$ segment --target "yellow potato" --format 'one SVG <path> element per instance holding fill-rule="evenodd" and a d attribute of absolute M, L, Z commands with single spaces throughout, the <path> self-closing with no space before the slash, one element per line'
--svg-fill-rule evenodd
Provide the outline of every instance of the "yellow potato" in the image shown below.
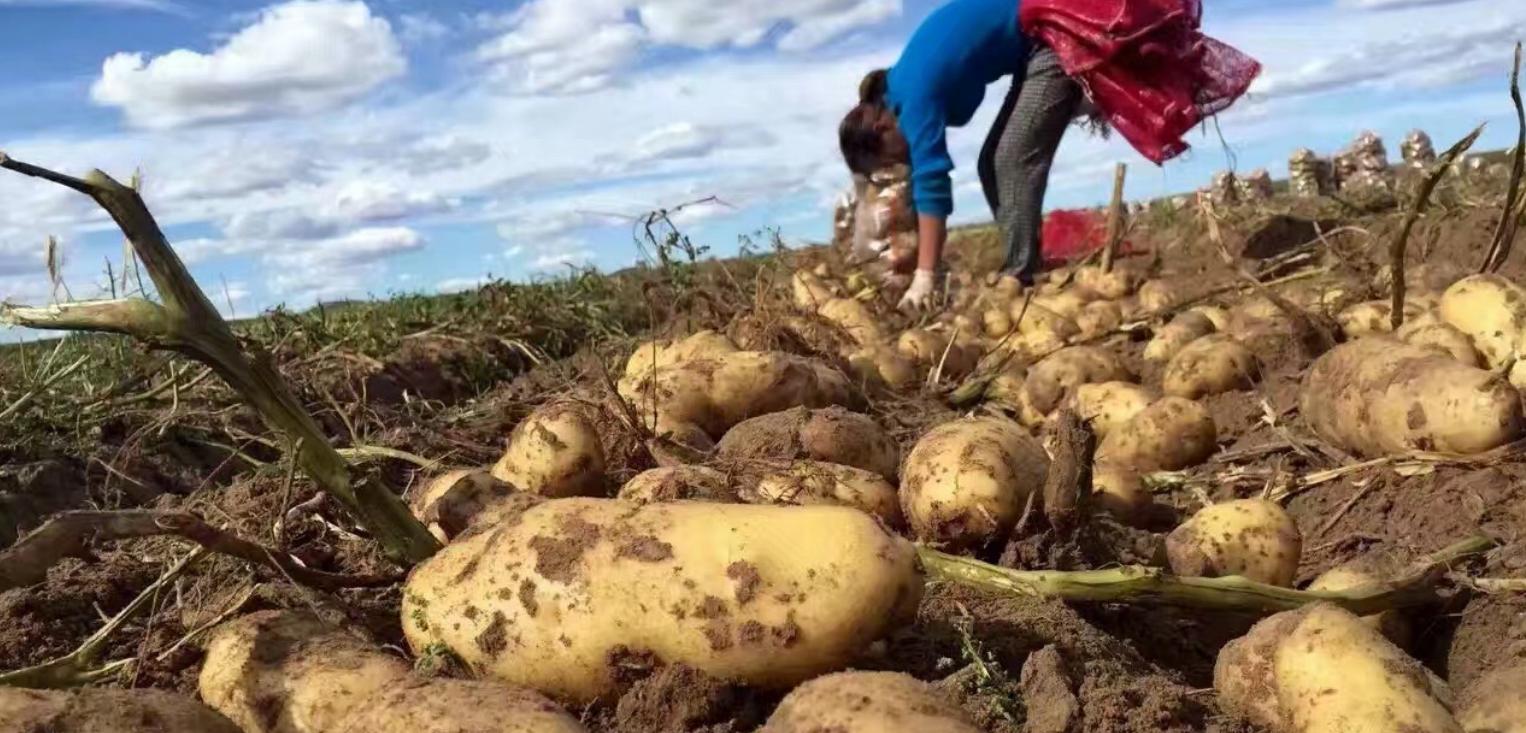
<path fill-rule="evenodd" d="M 583 405 L 561 401 L 538 408 L 517 425 L 510 435 L 505 453 L 491 471 L 492 477 L 516 489 L 551 497 L 598 494 L 604 487 L 605 460 L 598 428 Z"/>
<path fill-rule="evenodd" d="M 842 328 L 855 342 L 861 345 L 875 344 L 883 340 L 884 335 L 877 318 L 863 302 L 850 298 L 834 298 L 825 302 L 818 311 L 820 316 Z"/>
<path fill-rule="evenodd" d="M 1075 276 L 1075 284 L 1100 298 L 1110 300 L 1118 300 L 1133 294 L 1139 284 L 1140 279 L 1137 273 L 1117 266 L 1110 272 L 1103 272 L 1100 266 L 1084 266 L 1077 270 Z"/>
<path fill-rule="evenodd" d="M 1217 428 L 1206 408 L 1194 401 L 1173 397 L 1165 397 L 1155 402 L 1126 423 L 1110 432 L 1099 444 L 1097 451 L 1097 463 L 1109 463 L 1144 473 L 1181 470 L 1201 463 L 1209 458 L 1217 448 Z"/>
<path fill-rule="evenodd" d="M 901 526 L 903 521 L 896 487 L 877 474 L 847 466 L 823 462 L 802 460 L 783 462 L 749 462 L 747 470 L 757 475 L 756 481 L 742 496 L 750 503 L 809 505 L 822 504 L 852 507 L 873 515 L 891 527 Z"/>
<path fill-rule="evenodd" d="M 14 733 L 240 733 L 239 728 L 222 715 L 188 697 L 154 689 L 123 690 L 98 688 L 84 688 L 69 690 L 36 690 L 0 686 L 0 732 Z"/>
<path fill-rule="evenodd" d="M 906 331 L 897 339 L 896 350 L 904 357 L 922 369 L 930 370 L 942 364 L 942 374 L 947 378 L 959 379 L 973 370 L 978 354 L 973 351 L 951 341 L 951 333 L 919 328 Z"/>
<path fill-rule="evenodd" d="M 673 342 L 653 341 L 641 344 L 627 361 L 625 372 L 626 378 L 638 378 L 657 369 L 693 359 L 705 358 L 714 355 L 735 352 L 737 348 L 728 337 L 712 330 L 703 330 Z"/>
<path fill-rule="evenodd" d="M 794 304 L 797 308 L 810 312 L 814 312 L 830 300 L 837 296 L 837 289 L 826 282 L 823 277 L 815 273 L 806 271 L 798 271 L 792 276 L 791 285 Z"/>
<path fill-rule="evenodd" d="M 1526 665 L 1517 659 L 1491 671 L 1475 682 L 1463 693 L 1458 710 L 1457 718 L 1463 729 L 1471 733 L 1526 733 L 1526 670 Z"/>
<path fill-rule="evenodd" d="M 1110 333 L 1117 329 L 1122 323 L 1123 318 L 1121 308 L 1116 302 L 1108 301 L 1098 301 L 1089 303 L 1082 307 L 1075 319 L 1079 332 L 1078 336 L 1083 339 L 1096 338 Z"/>
<path fill-rule="evenodd" d="M 1221 331 L 1228 327 L 1230 320 L 1230 315 L 1225 309 L 1215 306 L 1198 306 L 1190 309 L 1188 312 L 1198 313 L 1209 319 L 1212 324 L 1215 331 Z"/>
<path fill-rule="evenodd" d="M 1004 536 L 1012 528 L 1031 494 L 1041 491 L 1049 463 L 1041 445 L 1016 424 L 1001 418 L 967 418 L 946 423 L 930 430 L 916 443 L 905 461 L 901 486 L 901 506 L 915 537 L 960 549 L 978 547 Z"/>
<path fill-rule="evenodd" d="M 1202 509 L 1168 535 L 1166 546 L 1172 572 L 1182 576 L 1201 577 L 1241 576 L 1272 585 L 1291 586 L 1297 570 L 1302 546 L 1301 534 L 1292 518 L 1276 503 L 1259 499 L 1244 499 L 1211 505 Z"/>
<path fill-rule="evenodd" d="M 1516 440 L 1523 431 L 1520 395 L 1502 378 L 1427 349 L 1376 336 L 1342 344 L 1319 358 L 1305 375 L 1301 395 L 1301 412 L 1307 424 L 1321 437 L 1342 448 L 1371 458 L 1420 450 L 1467 454 L 1480 453 Z"/>
<path fill-rule="evenodd" d="M 899 446 L 871 417 L 836 407 L 814 410 L 798 408 L 749 419 L 731 428 L 717 445 L 717 455 L 723 459 L 802 459 L 839 464 L 873 472 L 891 481 L 896 480 L 900 459 Z"/>
<path fill-rule="evenodd" d="M 1074 393 L 1075 389 L 1082 385 L 1118 381 L 1129 381 L 1132 377 L 1117 357 L 1110 350 L 1091 346 L 1075 346 L 1063 349 L 1047 357 L 1030 368 L 1024 386 L 1024 393 L 1034 413 L 1043 416 L 1049 415 Z"/>
<path fill-rule="evenodd" d="M 1149 406 L 1156 397 L 1145 388 L 1128 382 L 1114 381 L 1079 385 L 1075 390 L 1070 405 L 1082 419 L 1088 421 L 1092 430 L 1099 440 L 1121 427 Z"/>
<path fill-rule="evenodd" d="M 1270 731 L 1285 730 L 1277 690 L 1277 681 L 1274 665 L 1278 647 L 1304 617 L 1303 609 L 1275 614 L 1256 623 L 1247 634 L 1226 644 L 1217 655 L 1214 671 L 1214 686 L 1221 707 Z"/>
<path fill-rule="evenodd" d="M 1289 731 L 1305 733 L 1462 733 L 1462 728 L 1436 696 L 1435 684 L 1424 668 L 1351 613 L 1329 604 L 1316 604 L 1306 609 L 1303 616 L 1277 648 L 1274 665 L 1278 699 Z"/>
<path fill-rule="evenodd" d="M 915 364 L 892 348 L 884 346 L 875 346 L 861 349 L 854 352 L 846 358 L 856 377 L 867 383 L 881 386 L 897 391 L 906 391 L 912 389 L 921 382 L 924 374 L 919 372 Z"/>
<path fill-rule="evenodd" d="M 739 501 L 739 490 L 727 474 L 710 467 L 691 465 L 681 465 L 651 469 L 636 475 L 624 484 L 618 494 L 619 499 L 641 504 L 692 500 L 731 503 Z"/>
<path fill-rule="evenodd" d="M 1035 296 L 1030 307 L 1034 305 L 1073 321 L 1078 317 L 1089 299 L 1077 290 L 1071 289 L 1055 293 Z"/>
<path fill-rule="evenodd" d="M 784 689 L 816 676 L 845 668 L 866 646 L 915 614 L 922 588 L 914 548 L 864 512 L 836 506 L 759 506 L 695 503 L 635 505 L 617 500 L 567 499 L 548 501 L 524 513 L 517 521 L 451 544 L 413 570 L 404 588 L 402 618 L 408 643 L 416 653 L 440 643 L 479 673 L 581 704 L 614 694 L 624 670 L 631 664 L 683 663 L 718 677 L 765 688 Z"/>
<path fill-rule="evenodd" d="M 452 679 L 415 679 L 386 688 L 354 714 L 337 733 L 588 733 L 577 719 L 541 694 L 493 682 Z"/>
<path fill-rule="evenodd" d="M 1013 322 L 1008 308 L 992 308 L 985 310 L 982 314 L 982 327 L 986 336 L 992 339 L 1000 339 L 1007 336 L 1013 329 Z"/>
<path fill-rule="evenodd" d="M 1162 391 L 1169 396 L 1195 399 L 1231 391 L 1250 389 L 1260 377 L 1259 363 L 1250 349 L 1231 337 L 1220 334 L 1212 334 L 1193 341 L 1178 352 L 1169 362 L 1162 376 Z"/>
<path fill-rule="evenodd" d="M 840 672 L 818 678 L 801 685 L 784 698 L 759 733 L 979 733 L 981 729 L 972 722 L 961 709 L 941 697 L 931 686 L 901 672 Z"/>
<path fill-rule="evenodd" d="M 1158 280 L 1147 280 L 1138 287 L 1136 297 L 1140 309 L 1146 314 L 1155 314 L 1163 312 L 1173 307 L 1183 300 L 1183 296 L 1174 285 Z"/>
<path fill-rule="evenodd" d="M 1148 520 L 1148 509 L 1153 503 L 1152 497 L 1143 485 L 1142 476 L 1137 470 L 1110 463 L 1099 463 L 1093 466 L 1092 479 L 1092 493 L 1089 499 L 1093 504 L 1125 524 L 1139 526 Z"/>
<path fill-rule="evenodd" d="M 1520 357 L 1526 320 L 1526 289 L 1501 276 L 1490 274 L 1472 275 L 1459 281 L 1444 292 L 1439 305 L 1439 313 L 1442 319 L 1468 336 L 1489 369 L 1500 369 Z M 1524 385 L 1516 382 L 1518 389 Z"/>
<path fill-rule="evenodd" d="M 1437 315 L 1427 314 L 1408 321 L 1394 334 L 1396 338 L 1411 345 L 1438 351 L 1447 355 L 1468 366 L 1479 367 L 1483 365 L 1481 359 L 1470 338 L 1455 327 L 1443 321 Z"/>
<path fill-rule="evenodd" d="M 1177 315 L 1167 324 L 1156 331 L 1151 341 L 1147 344 L 1143 355 L 1146 360 L 1161 363 L 1167 362 L 1185 347 L 1197 340 L 1215 332 L 1217 328 L 1212 320 L 1204 313 L 1190 310 Z"/>
<path fill-rule="evenodd" d="M 1313 591 L 1344 591 L 1371 586 L 1393 580 L 1403 569 L 1397 559 L 1385 553 L 1373 551 L 1350 560 L 1323 573 L 1310 583 L 1306 590 Z M 1362 617 L 1364 621 L 1380 631 L 1388 640 L 1401 647 L 1408 646 L 1413 631 L 1408 616 L 1396 609 Z"/>
<path fill-rule="evenodd" d="M 684 362 L 620 385 L 620 393 L 652 427 L 661 431 L 672 425 L 689 424 L 698 426 L 713 438 L 723 435 L 727 429 L 746 419 L 799 406 L 812 407 L 847 404 L 850 399 L 849 382 L 843 375 L 813 360 L 780 352 L 735 352 L 704 359 Z"/>
<path fill-rule="evenodd" d="M 493 477 L 489 471 L 482 469 L 456 469 L 435 477 L 409 503 L 414 514 L 443 543 L 465 531 L 485 508 L 504 500 L 515 492 L 512 486 Z"/>
<path fill-rule="evenodd" d="M 1013 302 L 1010 313 L 1015 329 L 1021 334 L 1038 336 L 1042 334 L 1063 342 L 1079 334 L 1079 328 L 1073 319 L 1048 308 L 1038 302 L 1034 302 L 1024 307 L 1024 301 Z"/>
<path fill-rule="evenodd" d="M 1355 339 L 1360 337 L 1393 332 L 1392 323 L 1392 303 L 1389 299 L 1358 303 L 1347 307 L 1338 313 L 1337 321 L 1348 339 Z M 1414 299 L 1408 299 L 1405 304 L 1405 320 L 1421 317 L 1425 312 L 1425 304 Z"/>

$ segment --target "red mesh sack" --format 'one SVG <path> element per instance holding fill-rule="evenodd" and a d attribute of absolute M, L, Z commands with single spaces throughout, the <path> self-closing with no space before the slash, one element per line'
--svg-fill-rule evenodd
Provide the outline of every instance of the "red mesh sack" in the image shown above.
<path fill-rule="evenodd" d="M 1083 258 L 1102 247 L 1106 243 L 1108 226 L 1106 212 L 1097 210 L 1084 209 L 1080 210 L 1054 210 L 1047 215 L 1042 228 L 1041 255 L 1046 268 L 1059 267 Z M 1119 245 L 1118 255 L 1131 254 L 1132 248 L 1126 240 Z"/>
<path fill-rule="evenodd" d="M 1019 19 L 1024 31 L 1052 48 L 1066 73 L 1078 81 L 1110 125 L 1144 156 L 1158 165 L 1189 148 L 1182 136 L 1208 116 L 1224 110 L 1241 97 L 1262 69 L 1257 60 L 1201 32 L 1201 0 L 1022 0 Z"/>

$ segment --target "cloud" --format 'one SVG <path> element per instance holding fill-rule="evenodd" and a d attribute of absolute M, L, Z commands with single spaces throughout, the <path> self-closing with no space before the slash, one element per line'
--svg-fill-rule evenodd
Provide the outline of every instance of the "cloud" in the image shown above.
<path fill-rule="evenodd" d="M 0 0 L 0 7 L 12 6 L 27 7 L 93 7 L 119 9 L 154 11 L 167 13 L 184 14 L 185 8 L 178 3 L 165 0 Z"/>
<path fill-rule="evenodd" d="M 318 202 L 316 206 L 270 208 L 236 213 L 225 222 L 222 233 L 230 239 L 256 243 L 252 245 L 233 245 L 219 254 L 238 254 L 244 252 L 243 246 L 256 246 L 263 240 L 287 239 L 310 240 L 334 237 L 340 231 L 358 225 L 402 220 L 446 211 L 456 204 L 435 193 L 427 191 L 409 191 L 396 184 L 380 181 L 357 179 L 335 184 L 325 191 L 311 193 L 310 198 Z"/>
<path fill-rule="evenodd" d="M 446 37 L 451 31 L 450 27 L 430 14 L 421 12 L 417 13 L 406 13 L 396 17 L 399 28 L 399 37 L 406 43 L 414 45 L 426 44 Z"/>
<path fill-rule="evenodd" d="M 362 228 L 327 240 L 281 243 L 277 250 L 263 257 L 272 272 L 267 284 L 273 294 L 298 303 L 358 297 L 386 290 L 384 262 L 392 257 L 422 250 L 427 242 L 420 233 L 408 227 Z"/>
<path fill-rule="evenodd" d="M 232 35 L 222 46 L 207 54 L 181 48 L 150 59 L 139 53 L 119 53 L 107 58 L 89 93 L 95 103 L 122 109 L 130 125 L 158 129 L 322 112 L 351 102 L 406 71 L 407 62 L 387 20 L 373 15 L 365 2 L 346 0 L 293 0 L 263 10 L 255 22 Z"/>
<path fill-rule="evenodd" d="M 1429 6 L 1457 4 L 1471 0 L 1339 0 L 1339 6 L 1365 10 L 1388 10 Z"/>
<path fill-rule="evenodd" d="M 773 0 L 769 2 L 721 3 L 705 0 L 531 0 L 512 13 L 484 17 L 479 25 L 502 32 L 477 50 L 477 59 L 495 66 L 520 91 L 533 94 L 570 94 L 591 92 L 609 86 L 621 71 L 633 68 L 647 49 L 661 47 L 700 50 L 756 47 L 776 33 L 778 49 L 789 51 L 810 50 L 850 31 L 886 21 L 901 14 L 901 0 Z"/>
<path fill-rule="evenodd" d="M 639 138 L 626 162 L 635 163 L 702 158 L 723 147 L 739 148 L 768 146 L 776 142 L 776 138 L 763 127 L 747 127 L 711 125 L 696 125 L 690 122 L 678 122 L 655 129 Z"/>

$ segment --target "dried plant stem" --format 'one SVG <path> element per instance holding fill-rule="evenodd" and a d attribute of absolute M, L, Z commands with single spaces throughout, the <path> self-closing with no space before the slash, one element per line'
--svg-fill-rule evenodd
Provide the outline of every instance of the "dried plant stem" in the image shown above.
<path fill-rule="evenodd" d="M 1125 233 L 1125 217 L 1124 194 L 1127 172 L 1127 164 L 1121 162 L 1116 164 L 1114 183 L 1109 211 L 1108 228 L 1108 238 L 1101 256 L 1100 269 L 1109 274 L 1113 268 L 1117 252 Z"/>
<path fill-rule="evenodd" d="M 1487 256 L 1481 269 L 1482 272 L 1497 272 L 1509 256 L 1520 224 L 1520 218 L 1517 213 L 1523 175 L 1526 171 L 1526 107 L 1523 102 L 1520 86 L 1520 74 L 1522 63 L 1522 44 L 1518 41 L 1515 50 L 1510 92 L 1517 116 L 1518 124 L 1517 146 L 1513 152 L 1511 172 L 1504 204 Z"/>
<path fill-rule="evenodd" d="M 1417 193 L 1416 198 L 1404 219 L 1401 227 L 1390 247 L 1393 297 L 1392 302 L 1391 325 L 1396 332 L 1404 321 L 1406 247 L 1412 230 L 1419 217 L 1428 207 L 1432 193 L 1460 155 L 1472 146 L 1483 132 L 1485 126 L 1481 125 L 1442 154 L 1428 173 Z"/>

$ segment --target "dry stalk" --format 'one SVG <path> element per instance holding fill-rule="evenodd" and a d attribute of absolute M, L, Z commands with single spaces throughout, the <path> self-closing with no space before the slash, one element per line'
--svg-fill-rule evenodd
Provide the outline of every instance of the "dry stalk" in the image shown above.
<path fill-rule="evenodd" d="M 1520 224 L 1520 218 L 1516 211 L 1520 202 L 1522 177 L 1526 170 L 1526 112 L 1520 87 L 1520 74 L 1522 62 L 1522 43 L 1516 42 L 1510 92 L 1518 122 L 1518 141 L 1514 152 L 1506 199 L 1486 258 L 1480 272 L 1497 272 L 1509 256 Z"/>
<path fill-rule="evenodd" d="M 302 443 L 300 459 L 305 471 L 325 490 L 342 502 L 361 525 L 369 529 L 393 559 L 412 564 L 427 558 L 440 546 L 397 495 L 375 481 L 352 482 L 349 463 L 334 449 L 263 351 L 247 357 L 238 339 L 180 260 L 137 191 L 96 170 L 79 179 L 10 158 L 0 151 L 0 168 L 47 180 L 89 196 L 110 215 L 128 239 L 156 287 L 162 303 L 137 298 L 60 304 L 45 308 L 0 306 L 0 321 L 38 329 L 110 332 L 130 336 L 154 348 L 179 352 L 206 364 L 254 407 L 268 423 Z"/>
<path fill-rule="evenodd" d="M 1460 155 L 1472 146 L 1483 132 L 1484 126 L 1480 126 L 1460 140 L 1442 154 L 1428 173 L 1417 193 L 1415 201 L 1406 214 L 1400 229 L 1390 247 L 1390 252 L 1393 294 L 1391 320 L 1392 330 L 1397 331 L 1404 321 L 1406 249 L 1411 232 L 1419 217 L 1428 207 L 1432 193 Z"/>
<path fill-rule="evenodd" d="M 1108 230 L 1108 238 L 1101 256 L 1100 268 L 1105 274 L 1112 271 L 1117 252 L 1125 233 L 1125 220 L 1124 193 L 1127 171 L 1127 164 L 1121 162 L 1116 164 L 1114 183 L 1109 211 Z"/>

